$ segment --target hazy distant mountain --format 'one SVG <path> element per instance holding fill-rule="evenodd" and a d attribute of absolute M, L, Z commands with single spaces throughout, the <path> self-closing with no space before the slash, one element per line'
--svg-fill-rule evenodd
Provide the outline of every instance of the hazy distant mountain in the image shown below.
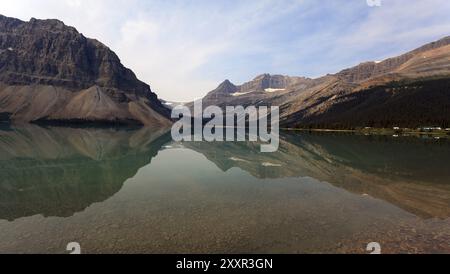
<path fill-rule="evenodd" d="M 205 97 L 203 102 L 204 106 L 213 105 L 218 105 L 223 107 L 227 105 L 273 105 L 280 106 L 281 112 L 281 124 L 285 127 L 312 127 L 345 128 L 371 126 L 376 127 L 401 126 L 412 127 L 430 125 L 450 126 L 450 36 L 426 45 L 405 54 L 379 62 L 367 62 L 333 75 L 328 75 L 315 79 L 265 74 L 257 77 L 253 80 L 240 86 L 236 86 L 227 80 Z"/>
<path fill-rule="evenodd" d="M 186 104 L 186 103 L 171 101 L 169 101 L 161 99 L 162 100 L 160 100 L 163 105 L 167 108 L 172 109 L 177 106 L 182 106 Z"/>
<path fill-rule="evenodd" d="M 138 80 L 133 72 L 122 65 L 117 55 L 99 41 L 86 38 L 75 29 L 57 20 L 42 20 L 32 19 L 28 22 L 6 17 L 0 15 L 0 119 L 16 122 L 85 122 L 132 123 L 150 125 L 169 125 L 169 110 L 163 106 L 148 85 Z"/>

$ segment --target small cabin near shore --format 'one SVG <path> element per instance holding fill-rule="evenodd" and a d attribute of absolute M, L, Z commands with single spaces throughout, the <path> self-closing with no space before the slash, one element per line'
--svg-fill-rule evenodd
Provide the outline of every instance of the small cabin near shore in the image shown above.
<path fill-rule="evenodd" d="M 418 130 L 428 132 L 436 131 L 440 131 L 443 129 L 440 127 L 420 127 L 422 128 L 418 128 Z"/>

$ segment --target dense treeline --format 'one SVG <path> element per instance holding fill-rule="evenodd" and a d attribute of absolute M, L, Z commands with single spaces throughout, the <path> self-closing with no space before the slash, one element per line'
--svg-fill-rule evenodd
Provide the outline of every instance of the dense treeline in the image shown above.
<path fill-rule="evenodd" d="M 394 82 L 387 85 L 374 87 L 347 95 L 341 102 L 334 105 L 325 112 L 317 116 L 305 117 L 298 117 L 296 125 L 283 125 L 291 127 L 313 128 L 352 129 L 360 127 L 368 127 L 385 128 L 396 127 L 413 128 L 434 126 L 439 127 L 446 128 L 450 127 L 450 79 L 433 79 L 427 80 L 416 81 L 412 83 L 400 82 Z"/>

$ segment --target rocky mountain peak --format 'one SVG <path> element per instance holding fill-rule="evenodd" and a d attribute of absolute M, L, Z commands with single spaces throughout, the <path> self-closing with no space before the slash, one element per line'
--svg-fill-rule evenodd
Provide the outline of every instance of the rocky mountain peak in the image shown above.
<path fill-rule="evenodd" d="M 222 95 L 235 93 L 238 89 L 238 87 L 236 86 L 227 79 L 218 86 L 214 91 L 214 93 L 220 94 Z"/>
<path fill-rule="evenodd" d="M 105 45 L 94 39 L 87 38 L 72 27 L 65 25 L 62 21 L 54 19 L 42 20 L 33 18 L 27 22 L 21 20 L 0 15 L 0 87 L 28 87 L 32 89 L 36 86 L 49 91 L 48 87 L 52 87 L 56 90 L 61 90 L 61 102 L 55 102 L 54 109 L 46 109 L 45 113 L 41 113 L 36 109 L 27 107 L 31 102 L 13 101 L 0 105 L 0 113 L 15 113 L 13 119 L 29 121 L 36 119 L 47 119 L 52 115 L 58 119 L 69 119 L 68 112 L 71 119 L 81 120 L 135 120 L 147 124 L 151 123 L 148 118 L 158 116 L 158 120 L 162 121 L 170 116 L 169 110 L 163 106 L 147 84 L 137 79 L 136 75 L 129 69 L 123 66 L 118 56 Z M 30 91 L 24 94 L 32 100 L 42 100 L 36 97 Z M 99 106 L 97 102 L 84 102 L 93 98 L 104 98 Z M 119 117 L 114 117 L 120 108 L 131 108 L 123 111 Z M 61 105 L 70 108 L 63 113 L 57 109 L 61 109 Z M 139 101 L 138 108 L 135 103 L 127 106 L 121 104 Z M 9 89 L 2 94 L 6 96 L 13 91 Z M 78 102 L 67 103 L 73 99 Z M 86 103 L 91 107 L 82 106 Z M 81 114 L 82 109 L 87 113 Z M 39 101 L 39 105 L 46 102 Z M 96 113 L 101 110 L 102 114 Z"/>
<path fill-rule="evenodd" d="M 42 19 L 31 18 L 29 22 L 30 26 L 36 28 L 40 28 L 44 30 L 55 31 L 70 31 L 77 32 L 77 30 L 73 27 L 67 26 L 61 21 L 57 19 L 48 19 L 40 20 Z"/>
<path fill-rule="evenodd" d="M 290 83 L 290 77 L 281 75 L 262 74 L 253 79 L 253 80 L 242 85 L 241 90 L 241 92 L 263 91 L 267 89 L 285 89 Z"/>
<path fill-rule="evenodd" d="M 399 56 L 387 59 L 383 61 L 379 62 L 365 62 L 360 64 L 356 66 L 342 71 L 336 74 L 336 76 L 343 80 L 348 82 L 357 83 L 368 79 L 374 77 L 393 72 L 401 66 L 419 54 L 435 49 L 450 45 L 450 35 L 437 41 L 429 43 L 414 50 Z"/>
<path fill-rule="evenodd" d="M 32 19 L 28 22 L 2 16 L 0 20 L 0 50 L 13 49 L 0 55 L 0 81 L 9 84 L 43 84 L 75 89 L 86 88 L 96 85 L 108 88 L 114 88 L 130 92 L 142 96 L 153 96 L 148 85 L 138 80 L 133 72 L 122 65 L 117 55 L 104 45 L 96 40 L 87 38 L 78 32 L 75 28 L 67 26 L 61 21 L 53 19 L 47 20 Z"/>

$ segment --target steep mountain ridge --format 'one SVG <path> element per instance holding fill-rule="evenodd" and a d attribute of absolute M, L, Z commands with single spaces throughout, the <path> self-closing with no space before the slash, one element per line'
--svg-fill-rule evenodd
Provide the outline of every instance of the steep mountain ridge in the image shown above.
<path fill-rule="evenodd" d="M 399 69 L 401 70 L 401 66 L 418 56 L 423 57 L 422 53 L 428 52 L 437 49 L 450 45 L 450 37 L 446 37 L 437 41 L 427 44 L 409 52 L 396 57 L 386 59 L 380 62 L 366 62 L 351 68 L 342 71 L 336 74 L 336 76 L 348 82 L 361 82 L 374 77 L 393 72 Z"/>
<path fill-rule="evenodd" d="M 75 29 L 58 20 L 39 20 L 33 18 L 28 22 L 0 15 L 0 112 L 14 122 L 59 121 L 75 121 L 119 123 L 132 123 L 148 125 L 170 125 L 168 109 L 162 105 L 148 85 L 138 80 L 133 72 L 122 65 L 117 55 L 97 40 L 86 38 Z"/>
<path fill-rule="evenodd" d="M 428 44 L 397 57 L 390 58 L 380 62 L 367 62 L 334 74 L 312 79 L 297 77 L 262 75 L 250 82 L 238 87 L 238 91 L 232 94 L 220 94 L 215 90 L 209 93 L 203 100 L 203 106 L 216 105 L 223 107 L 230 105 L 254 105 L 279 106 L 281 111 L 280 116 L 282 126 L 291 128 L 304 127 L 330 128 L 379 127 L 401 126 L 412 127 L 435 125 L 446 127 L 450 127 L 450 37 L 446 37 L 440 40 Z"/>
<path fill-rule="evenodd" d="M 262 74 L 256 77 L 252 80 L 241 85 L 235 85 L 228 80 L 226 80 L 219 85 L 216 89 L 208 93 L 202 100 L 204 106 L 215 105 L 223 107 L 230 105 L 256 105 L 260 102 L 265 102 L 275 97 L 290 91 L 295 88 L 304 88 L 313 84 L 315 80 L 303 77 L 294 77 L 279 75 Z M 191 108 L 194 106 L 192 102 L 185 105 Z"/>

